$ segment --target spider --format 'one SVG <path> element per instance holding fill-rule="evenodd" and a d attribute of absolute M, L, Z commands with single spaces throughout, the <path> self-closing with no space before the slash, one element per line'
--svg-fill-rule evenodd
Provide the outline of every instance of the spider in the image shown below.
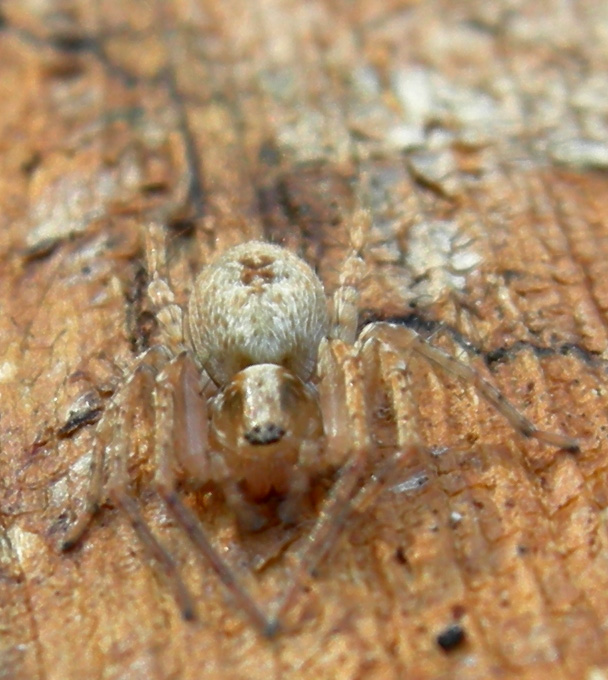
<path fill-rule="evenodd" d="M 171 579 L 183 617 L 194 618 L 193 599 L 179 575 L 175 561 L 150 530 L 129 490 L 125 429 L 129 408 L 128 387 L 139 374 L 149 381 L 155 416 L 154 437 L 155 487 L 169 511 L 207 560 L 251 622 L 267 637 L 277 634 L 306 574 L 313 571 L 336 540 L 351 511 L 381 487 L 388 471 L 380 466 L 367 476 L 373 443 L 366 416 L 365 377 L 374 365 L 389 398 L 396 429 L 396 454 L 391 466 L 421 444 L 411 424 L 406 359 L 409 352 L 416 352 L 433 365 L 468 382 L 523 435 L 574 452 L 579 443 L 571 437 L 538 429 L 471 367 L 446 354 L 412 330 L 385 322 L 371 323 L 358 334 L 358 294 L 364 266 L 362 255 L 363 237 L 354 245 L 342 268 L 330 315 L 323 285 L 310 266 L 288 249 L 255 240 L 231 248 L 198 274 L 185 311 L 178 304 L 166 276 L 164 229 L 156 223 L 147 228 L 146 250 L 150 281 L 147 291 L 159 323 L 161 341 L 140 356 L 130 377 L 115 395 L 98 426 L 85 507 L 63 537 L 63 550 L 77 544 L 98 508 L 104 491 L 127 514 L 139 538 Z M 270 494 L 278 497 L 277 518 L 286 525 L 296 523 L 314 478 L 331 470 L 338 473 L 321 506 L 310 532 L 293 556 L 294 565 L 288 585 L 270 612 L 264 612 L 211 543 L 198 516 L 181 500 L 180 482 L 201 486 L 210 482 L 221 489 L 243 532 L 262 531 L 268 519 L 262 510 Z"/>

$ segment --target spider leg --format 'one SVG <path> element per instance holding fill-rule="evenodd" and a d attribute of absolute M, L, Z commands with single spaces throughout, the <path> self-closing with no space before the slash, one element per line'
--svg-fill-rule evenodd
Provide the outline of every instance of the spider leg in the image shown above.
<path fill-rule="evenodd" d="M 176 520 L 207 560 L 210 565 L 234 599 L 262 634 L 268 635 L 269 624 L 267 619 L 252 597 L 214 547 L 205 532 L 198 518 L 182 501 L 176 489 L 175 475 L 171 462 L 173 446 L 173 439 L 174 407 L 171 382 L 166 371 L 158 375 L 155 393 L 155 439 L 157 470 L 155 482 L 158 493 Z M 188 452 L 189 459 L 194 459 L 194 452 Z M 206 451 L 199 451 L 201 457 L 205 455 Z"/>
<path fill-rule="evenodd" d="M 230 507 L 235 513 L 239 527 L 246 532 L 253 533 L 261 530 L 267 525 L 268 521 L 266 517 L 251 503 L 244 497 L 243 493 L 234 479 L 229 468 L 221 455 L 211 453 L 212 476 L 215 482 L 221 487 L 227 502 Z"/>
<path fill-rule="evenodd" d="M 353 511 L 360 512 L 369 506 L 385 488 L 387 481 L 399 467 L 423 447 L 416 421 L 416 409 L 412 397 L 410 379 L 407 369 L 406 357 L 402 353 L 398 353 L 385 343 L 372 337 L 363 344 L 361 352 L 364 356 L 376 351 L 378 357 L 380 376 L 386 386 L 391 405 L 396 432 L 397 451 L 385 462 L 372 472 L 369 478 L 353 499 L 352 503 Z"/>
<path fill-rule="evenodd" d="M 367 239 L 370 227 L 370 217 L 368 212 L 361 207 L 355 213 L 352 219 L 351 236 L 351 249 L 343 265 L 339 278 L 339 285 L 333 296 L 333 325 L 330 336 L 354 346 L 357 335 L 361 283 L 364 277 L 366 267 L 362 255 Z"/>
<path fill-rule="evenodd" d="M 104 486 L 103 481 L 103 475 L 106 457 L 106 448 L 114 435 L 114 427 L 112 422 L 116 415 L 118 402 L 144 372 L 156 370 L 156 364 L 166 361 L 168 349 L 160 345 L 151 348 L 138 358 L 139 363 L 131 376 L 117 394 L 113 396 L 111 401 L 95 430 L 95 442 L 90 461 L 88 476 L 89 481 L 83 510 L 78 515 L 76 519 L 63 537 L 60 547 L 61 551 L 68 551 L 78 543 L 99 509 Z M 155 359 L 154 354 L 159 354 Z"/>
<path fill-rule="evenodd" d="M 192 541 L 203 554 L 224 585 L 238 604 L 250 619 L 257 629 L 265 636 L 269 636 L 271 628 L 268 619 L 242 584 L 208 539 L 197 517 L 184 505 L 176 491 L 170 491 L 159 489 L 160 494 L 166 504 Z"/>
<path fill-rule="evenodd" d="M 163 569 L 164 573 L 173 586 L 177 603 L 185 619 L 194 619 L 194 606 L 190 594 L 178 573 L 176 564 L 172 557 L 154 536 L 128 490 L 129 482 L 127 467 L 129 438 L 126 431 L 130 429 L 126 424 L 127 399 L 131 388 L 139 380 L 148 381 L 148 392 L 153 390 L 155 376 L 159 363 L 165 363 L 168 349 L 158 344 L 140 357 L 140 363 L 119 393 L 113 398 L 97 428 L 95 448 L 93 452 L 89 473 L 89 485 L 84 509 L 66 534 L 61 545 L 62 550 L 68 550 L 77 543 L 92 520 L 99 507 L 104 486 L 103 477 L 104 467 L 108 467 L 107 493 L 111 500 L 125 512 L 137 535 L 146 549 Z"/>
<path fill-rule="evenodd" d="M 185 585 L 180 575 L 175 561 L 168 551 L 164 548 L 154 536 L 132 497 L 128 493 L 125 488 L 116 487 L 109 490 L 114 501 L 118 504 L 128 517 L 135 532 L 145 548 L 163 569 L 166 576 L 174 588 L 175 598 L 183 618 L 187 620 L 192 620 L 196 617 L 195 610 L 191 594 Z"/>
<path fill-rule="evenodd" d="M 305 498 L 310 488 L 310 471 L 303 466 L 292 471 L 289 493 L 281 502 L 278 509 L 278 515 L 285 527 L 294 526 L 297 522 L 297 518 L 301 516 Z"/>
<path fill-rule="evenodd" d="M 145 548 L 162 568 L 166 577 L 172 585 L 175 593 L 175 597 L 184 619 L 190 620 L 194 618 L 194 607 L 191 595 L 180 577 L 175 561 L 169 553 L 154 536 L 132 497 L 129 493 L 129 480 L 127 468 L 128 452 L 128 438 L 124 430 L 126 425 L 125 408 L 124 404 L 115 406 L 114 410 L 112 439 L 107 452 L 107 458 L 109 466 L 108 496 L 126 513 L 135 532 Z"/>
<path fill-rule="evenodd" d="M 323 345 L 323 352 L 327 354 L 322 358 L 323 374 L 322 379 L 329 390 L 335 384 L 343 381 L 345 386 L 346 416 L 349 422 L 348 439 L 344 447 L 348 452 L 349 458 L 341 469 L 339 475 L 321 509 L 316 522 L 302 547 L 293 556 L 294 564 L 287 589 L 273 610 L 268 631 L 270 637 L 281 629 L 283 617 L 291 606 L 306 575 L 314 570 L 335 541 L 349 514 L 354 490 L 365 470 L 370 443 L 366 414 L 365 396 L 363 388 L 361 362 L 352 346 L 337 339 Z"/>
<path fill-rule="evenodd" d="M 577 439 L 564 435 L 539 429 L 514 406 L 505 397 L 499 390 L 485 379 L 473 368 L 457 360 L 441 350 L 433 346 L 411 329 L 381 322 L 368 326 L 363 332 L 364 336 L 372 334 L 382 339 L 392 347 L 415 351 L 439 368 L 474 386 L 483 398 L 491 404 L 508 420 L 512 427 L 526 437 L 536 439 L 543 443 L 575 453 L 581 450 Z"/>
<path fill-rule="evenodd" d="M 105 448 L 101 434 L 103 430 L 107 425 L 109 412 L 106 411 L 96 429 L 96 435 L 89 468 L 89 483 L 87 489 L 84 507 L 63 537 L 60 547 L 61 551 L 68 551 L 77 544 L 99 510 L 103 488 L 103 472 L 105 457 Z"/>
<path fill-rule="evenodd" d="M 167 247 L 166 230 L 162 225 L 156 222 L 151 222 L 147 227 L 145 233 L 145 244 L 147 268 L 150 280 L 147 291 L 165 340 L 175 356 L 185 351 L 183 332 L 183 312 L 181 308 L 176 302 L 175 296 L 168 280 L 168 270 L 166 258 Z"/>

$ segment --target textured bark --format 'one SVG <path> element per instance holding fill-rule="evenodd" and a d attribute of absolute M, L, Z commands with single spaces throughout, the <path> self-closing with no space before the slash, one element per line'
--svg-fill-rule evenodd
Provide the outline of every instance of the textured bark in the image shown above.
<path fill-rule="evenodd" d="M 0 31 L 0 664 L 1 678 L 440 678 L 604 678 L 608 671 L 608 566 L 605 368 L 608 324 L 607 123 L 608 13 L 596 1 L 557 2 L 266 0 L 71 1 L 40 3 L 5 0 Z M 417 405 L 416 426 L 429 449 L 415 457 L 371 507 L 349 521 L 345 533 L 297 600 L 286 631 L 273 642 L 260 637 L 152 494 L 147 448 L 150 415 L 143 409 L 134 422 L 132 474 L 137 499 L 151 525 L 175 556 L 197 600 L 198 621 L 182 621 L 166 584 L 145 556 L 124 515 L 107 504 L 77 549 L 64 555 L 57 547 L 83 496 L 95 422 L 155 330 L 146 306 L 142 229 L 148 219 L 165 219 L 171 232 L 171 278 L 183 303 L 193 271 L 226 246 L 257 236 L 286 244 L 314 263 L 331 293 L 346 255 L 353 216 L 363 207 L 372 217 L 362 294 L 363 320 L 390 318 L 430 334 L 443 324 L 433 341 L 491 378 L 539 426 L 581 437 L 582 451 L 576 457 L 525 441 L 468 386 L 446 378 L 418 360 L 410 366 Z M 219 494 L 189 495 L 226 558 L 238 565 L 262 603 L 275 600 L 289 570 L 277 534 L 240 538 Z M 452 625 L 464 631 L 464 642 L 445 651 L 436 638 Z M 383 456 L 393 428 L 375 417 L 379 443 L 371 458 Z M 279 556 L 258 574 L 245 567 L 275 550 Z"/>

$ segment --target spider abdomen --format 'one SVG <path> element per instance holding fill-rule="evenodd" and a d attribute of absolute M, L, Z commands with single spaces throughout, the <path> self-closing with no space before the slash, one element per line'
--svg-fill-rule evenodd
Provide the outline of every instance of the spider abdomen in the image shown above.
<path fill-rule="evenodd" d="M 327 333 L 328 319 L 325 295 L 322 284 L 310 266 L 294 254 L 282 247 L 261 242 L 251 242 L 231 248 L 202 272 L 196 280 L 190 300 L 188 314 L 188 331 L 191 344 L 199 362 L 218 386 L 226 385 L 241 369 L 254 364 L 274 364 L 283 366 L 303 380 L 308 380 L 314 371 L 320 341 Z"/>

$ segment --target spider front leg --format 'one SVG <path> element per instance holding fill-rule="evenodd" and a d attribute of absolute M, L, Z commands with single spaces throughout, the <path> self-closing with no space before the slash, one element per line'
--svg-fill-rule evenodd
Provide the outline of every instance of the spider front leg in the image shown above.
<path fill-rule="evenodd" d="M 213 546 L 197 516 L 184 504 L 177 490 L 175 468 L 179 466 L 188 476 L 190 482 L 200 485 L 210 480 L 210 467 L 207 448 L 207 410 L 206 401 L 200 393 L 198 369 L 188 354 L 183 354 L 157 377 L 155 395 L 155 455 L 157 463 L 156 488 L 167 507 L 191 540 L 195 544 L 237 603 L 258 629 L 267 636 L 269 628 L 268 620 L 253 598 L 218 552 Z"/>

